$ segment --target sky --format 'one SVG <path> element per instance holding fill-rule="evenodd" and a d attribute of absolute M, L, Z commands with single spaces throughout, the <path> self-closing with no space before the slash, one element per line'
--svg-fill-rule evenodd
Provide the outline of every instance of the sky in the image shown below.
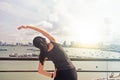
<path fill-rule="evenodd" d="M 18 30 L 17 29 L 18 26 L 25 25 L 31 25 L 39 27 L 46 30 L 47 31 L 57 39 L 57 41 L 61 42 L 68 41 L 68 42 L 72 41 L 76 41 L 80 42 L 84 44 L 92 44 L 96 43 L 101 42 L 112 44 L 120 44 L 120 4 L 120 0 L 0 0 L 0 41 L 4 42 L 13 43 L 19 42 L 21 43 L 32 42 L 32 39 L 36 36 L 41 36 L 43 35 L 39 33 L 30 29 Z"/>

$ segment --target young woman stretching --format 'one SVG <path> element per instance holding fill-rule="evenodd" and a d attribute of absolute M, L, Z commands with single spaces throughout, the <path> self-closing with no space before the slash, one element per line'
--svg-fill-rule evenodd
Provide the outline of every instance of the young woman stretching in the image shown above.
<path fill-rule="evenodd" d="M 21 26 L 17 28 L 19 29 L 18 30 L 24 29 L 28 28 L 39 32 L 47 38 L 48 38 L 49 42 L 48 44 L 46 40 L 46 39 L 40 36 L 35 37 L 33 40 L 33 45 L 38 48 L 40 49 L 39 61 L 38 72 L 43 75 L 47 76 L 51 78 L 54 78 L 54 80 L 77 80 L 77 73 L 75 67 L 72 63 L 70 59 L 62 47 L 62 46 L 57 43 L 54 37 L 44 30 L 40 28 L 32 26 Z M 55 68 L 54 73 L 52 73 L 48 72 L 43 69 L 44 67 L 44 63 L 46 58 L 47 58 L 53 62 L 55 66 Z"/>

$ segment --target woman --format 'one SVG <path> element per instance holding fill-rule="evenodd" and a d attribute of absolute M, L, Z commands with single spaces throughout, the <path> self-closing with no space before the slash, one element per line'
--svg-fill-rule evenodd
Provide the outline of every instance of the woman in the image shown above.
<path fill-rule="evenodd" d="M 33 45 L 38 48 L 40 49 L 39 61 L 38 72 L 43 75 L 47 76 L 51 78 L 54 78 L 54 80 L 77 80 L 77 73 L 74 66 L 64 50 L 63 49 L 56 41 L 54 37 L 44 30 L 33 26 L 22 26 L 18 27 L 19 31 L 21 29 L 25 29 L 27 28 L 32 29 L 39 32 L 47 38 L 48 38 L 49 42 L 50 41 L 48 44 L 45 38 L 38 36 L 33 39 Z M 47 58 L 53 62 L 55 66 L 55 68 L 54 73 L 52 73 L 48 72 L 43 69 L 45 60 L 47 59 L 45 58 Z"/>

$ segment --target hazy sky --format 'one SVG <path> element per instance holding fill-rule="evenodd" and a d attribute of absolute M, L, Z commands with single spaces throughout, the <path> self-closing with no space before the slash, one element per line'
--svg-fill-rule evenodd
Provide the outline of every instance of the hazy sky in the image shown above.
<path fill-rule="evenodd" d="M 67 41 L 78 41 L 82 43 L 90 43 L 101 42 L 99 41 L 114 43 L 119 44 L 120 42 L 120 0 L 0 0 L 0 41 L 13 42 L 11 43 L 18 42 L 31 42 L 34 36 L 41 35 L 41 34 L 29 29 L 17 31 L 17 27 L 21 25 L 34 25 L 42 28 L 48 31 L 49 32 L 56 37 L 58 41 L 62 42 L 66 40 Z"/>

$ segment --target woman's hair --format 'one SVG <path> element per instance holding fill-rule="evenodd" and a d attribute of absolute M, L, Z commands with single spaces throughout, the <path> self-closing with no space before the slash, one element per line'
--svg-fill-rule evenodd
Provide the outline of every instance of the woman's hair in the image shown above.
<path fill-rule="evenodd" d="M 45 38 L 38 36 L 34 38 L 33 41 L 33 45 L 36 47 L 40 49 L 39 61 L 42 63 L 43 66 L 44 60 L 45 58 L 47 53 L 48 47 L 47 43 Z"/>

